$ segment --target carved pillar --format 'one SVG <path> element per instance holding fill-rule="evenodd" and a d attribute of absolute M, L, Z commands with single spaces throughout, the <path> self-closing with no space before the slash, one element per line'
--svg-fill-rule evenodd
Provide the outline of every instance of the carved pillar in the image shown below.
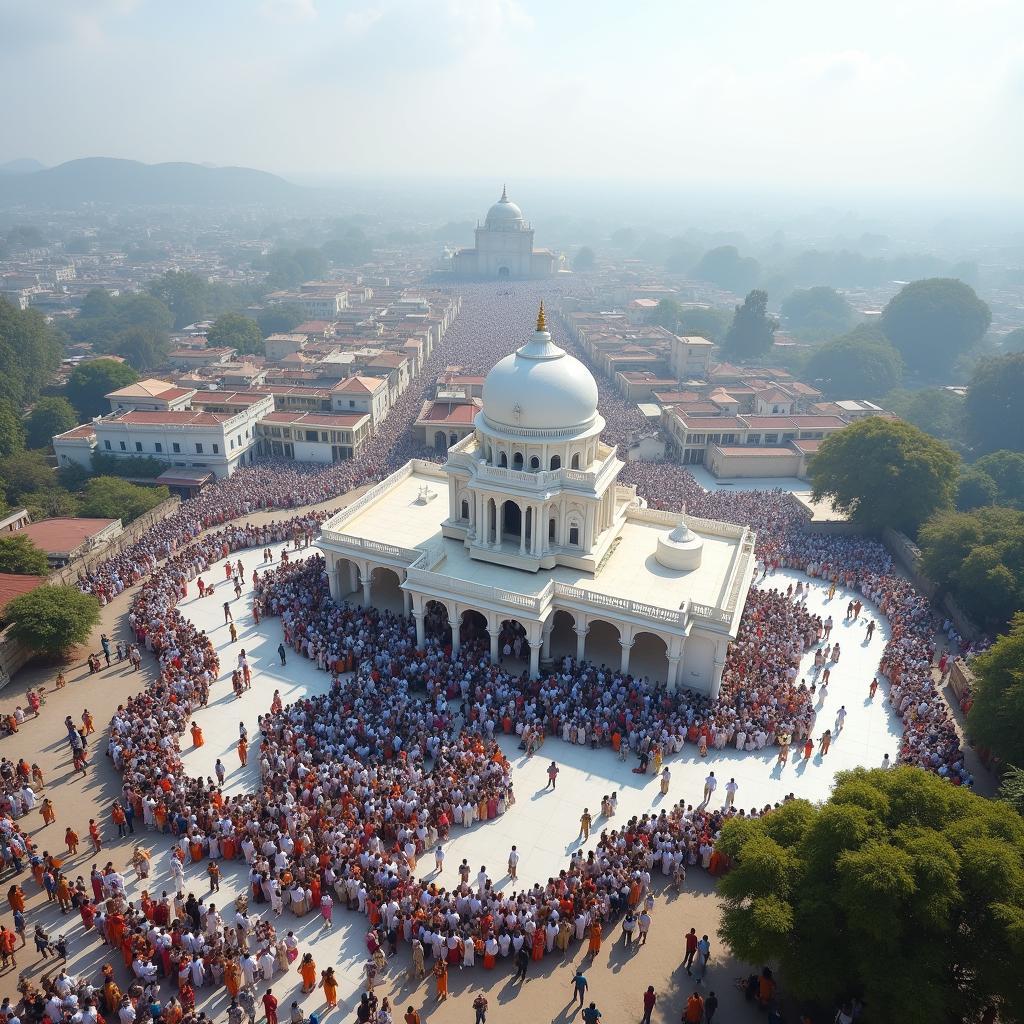
<path fill-rule="evenodd" d="M 353 593 L 359 588 L 359 580 L 357 567 L 355 563 L 349 560 L 348 564 L 349 572 L 348 571 L 349 581 L 348 593 Z"/>
<path fill-rule="evenodd" d="M 526 535 L 527 513 L 527 509 L 520 505 L 521 532 L 520 545 L 520 555 L 526 555 Z"/>
<path fill-rule="evenodd" d="M 577 625 L 574 627 L 577 637 L 576 661 L 583 661 L 585 650 L 585 641 L 590 629 L 585 625 L 581 626 Z"/>
<path fill-rule="evenodd" d="M 363 593 L 363 607 L 370 607 L 371 602 L 372 570 L 368 565 L 364 572 L 361 580 Z"/>
<path fill-rule="evenodd" d="M 624 674 L 628 672 L 629 668 L 630 654 L 634 641 L 631 639 L 622 639 L 619 641 L 622 652 L 621 656 L 620 671 Z"/>
<path fill-rule="evenodd" d="M 677 681 L 678 671 L 681 659 L 678 657 L 668 657 L 668 669 L 666 683 L 668 691 L 673 692 L 677 689 Z"/>
<path fill-rule="evenodd" d="M 717 699 L 721 688 L 722 676 L 726 663 L 726 659 L 728 648 L 728 640 L 719 640 L 716 644 L 716 650 L 712 675 L 711 679 L 710 696 L 712 700 Z"/>
<path fill-rule="evenodd" d="M 425 645 L 425 635 L 424 614 L 424 610 L 414 608 L 413 613 L 416 626 L 417 648 L 422 649 Z"/>
<path fill-rule="evenodd" d="M 543 645 L 541 641 L 536 641 L 529 644 L 530 650 L 530 678 L 535 679 L 539 676 L 539 662 L 541 649 Z"/>
<path fill-rule="evenodd" d="M 489 626 L 488 631 L 490 639 L 490 660 L 492 664 L 498 664 L 499 660 L 499 644 L 500 626 L 496 627 Z"/>

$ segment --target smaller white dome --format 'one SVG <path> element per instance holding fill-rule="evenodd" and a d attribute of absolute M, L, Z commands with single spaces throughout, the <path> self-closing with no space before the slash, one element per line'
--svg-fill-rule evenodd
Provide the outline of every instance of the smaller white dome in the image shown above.
<path fill-rule="evenodd" d="M 702 559 L 703 540 L 689 528 L 683 520 L 670 534 L 659 537 L 657 542 L 656 557 L 658 562 L 667 568 L 679 570 L 691 570 L 699 567 Z"/>
<path fill-rule="evenodd" d="M 502 195 L 498 202 L 491 206 L 486 216 L 485 225 L 488 230 L 522 230 L 526 227 L 521 209 L 507 198 L 507 193 L 503 187 Z"/>

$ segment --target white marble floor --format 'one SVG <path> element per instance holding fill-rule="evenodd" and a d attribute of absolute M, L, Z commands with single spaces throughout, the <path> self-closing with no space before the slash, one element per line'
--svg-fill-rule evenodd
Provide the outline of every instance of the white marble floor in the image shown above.
<path fill-rule="evenodd" d="M 808 763 L 794 758 L 781 770 L 775 765 L 776 753 L 711 752 L 707 760 L 698 759 L 692 746 L 668 761 L 673 776 L 668 800 L 700 801 L 705 776 L 712 769 L 721 782 L 715 798 L 724 801 L 724 784 L 733 776 L 739 784 L 737 806 L 748 807 L 782 799 L 788 792 L 814 800 L 827 798 L 835 772 L 857 766 L 877 766 L 885 753 L 896 756 L 900 727 L 884 700 L 888 687 L 884 680 L 873 702 L 868 699 L 868 689 L 888 634 L 887 624 L 871 606 L 865 606 L 858 623 L 843 622 L 847 604 L 853 595 L 842 590 L 829 602 L 826 589 L 812 581 L 809 606 L 834 618 L 833 640 L 839 639 L 843 652 L 839 665 L 833 667 L 828 697 L 819 711 L 817 734 L 831 726 L 841 705 L 848 711 L 845 727 L 825 759 L 816 754 Z M 615 790 L 619 796 L 618 822 L 662 804 L 657 779 L 632 774 L 633 762 L 621 763 L 609 750 L 593 751 L 551 739 L 528 761 L 512 740 L 502 740 L 513 763 L 516 804 L 501 818 L 466 830 L 455 828 L 445 850 L 445 868 L 439 880 L 448 886 L 457 880 L 457 867 L 465 857 L 475 874 L 482 864 L 502 888 L 511 885 L 505 871 L 511 844 L 518 847 L 520 885 L 555 875 L 579 841 L 579 818 L 585 806 L 597 817 L 602 796 Z M 181 609 L 212 637 L 221 654 L 223 669 L 208 706 L 195 716 L 206 734 L 203 748 L 189 748 L 189 736 L 182 737 L 184 766 L 190 773 L 212 775 L 215 758 L 220 756 L 228 769 L 226 792 L 240 792 L 257 784 L 257 743 L 252 742 L 248 766 L 240 767 L 235 750 L 239 721 L 245 721 L 252 739 L 257 735 L 257 715 L 268 711 L 275 687 L 286 702 L 327 689 L 328 677 L 307 660 L 289 653 L 287 666 L 281 667 L 276 649 L 281 638 L 280 620 L 268 618 L 257 627 L 251 619 L 248 583 L 241 599 L 231 602 L 240 641 L 231 645 L 222 610 L 223 599 L 234 596 L 223 581 L 212 598 L 198 599 L 193 586 Z M 336 907 L 334 931 L 320 934 L 320 917 L 283 917 L 278 927 L 293 928 L 305 947 L 309 941 L 319 966 L 334 963 L 341 982 L 341 1006 L 353 1004 L 365 955 L 365 921 Z M 253 671 L 253 686 L 240 701 L 233 696 L 229 677 L 240 649 L 246 649 Z M 158 852 L 150 890 L 170 889 L 165 839 L 149 836 Z M 227 907 L 243 889 L 245 880 L 237 863 L 226 871 L 217 903 Z M 207 890 L 205 864 L 189 865 L 186 879 L 199 895 Z M 554 758 L 561 767 L 556 791 L 545 791 L 547 763 Z M 801 575 L 780 571 L 764 584 L 785 587 Z M 263 564 L 259 552 L 241 555 L 248 574 Z M 879 623 L 871 643 L 864 641 L 867 622 L 873 616 Z M 291 972 L 285 983 L 289 1005 L 296 976 Z M 421 861 L 424 875 L 434 871 L 432 855 Z M 809 655 L 801 673 L 811 679 Z M 318 1003 L 316 995 L 307 1000 L 309 1010 Z"/>

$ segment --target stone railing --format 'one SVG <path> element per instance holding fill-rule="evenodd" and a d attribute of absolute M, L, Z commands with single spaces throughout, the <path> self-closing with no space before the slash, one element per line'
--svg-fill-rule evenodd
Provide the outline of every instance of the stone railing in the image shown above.
<path fill-rule="evenodd" d="M 320 538 L 328 543 L 334 543 L 375 556 L 383 556 L 403 563 L 407 565 L 411 565 L 423 556 L 424 552 L 416 548 L 409 548 L 345 534 L 341 532 L 322 530 Z"/>
<path fill-rule="evenodd" d="M 611 610 L 626 615 L 632 615 L 684 628 L 687 621 L 687 606 L 676 609 L 668 608 L 622 598 L 618 598 L 565 584 L 555 583 L 553 597 L 572 601 L 597 610 Z"/>

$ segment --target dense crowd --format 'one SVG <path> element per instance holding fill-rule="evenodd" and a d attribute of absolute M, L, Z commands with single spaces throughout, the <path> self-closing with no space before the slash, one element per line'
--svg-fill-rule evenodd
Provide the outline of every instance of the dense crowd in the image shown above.
<path fill-rule="evenodd" d="M 467 635 L 454 658 L 439 622 L 418 651 L 414 624 L 398 615 L 333 603 L 319 556 L 264 569 L 252 592 L 259 613 L 280 617 L 286 646 L 333 675 L 329 693 L 282 707 L 278 697 L 259 723 L 260 788 L 243 796 L 225 797 L 217 780 L 188 777 L 182 766 L 178 741 L 222 674 L 215 648 L 176 608 L 195 580 L 214 581 L 233 552 L 286 540 L 305 548 L 328 512 L 307 512 L 261 525 L 230 523 L 263 512 L 329 503 L 354 486 L 376 481 L 412 457 L 438 457 L 417 447 L 409 428 L 428 389 L 446 365 L 482 373 L 524 339 L 523 309 L 543 294 L 536 286 L 516 286 L 514 291 L 467 288 L 461 316 L 358 460 L 326 467 L 274 464 L 246 467 L 186 503 L 129 548 L 86 573 L 79 584 L 105 601 L 147 576 L 128 617 L 136 642 L 159 659 L 157 680 L 118 709 L 111 722 L 109 751 L 124 778 L 123 807 L 131 820 L 176 835 L 171 867 L 180 895 L 127 902 L 123 878 L 110 867 L 73 895 L 84 922 L 120 952 L 135 978 L 132 992 L 121 992 L 111 973 L 95 995 L 109 1016 L 129 998 L 156 998 L 155 981 L 167 975 L 177 982 L 176 1015 L 189 1014 L 199 985 L 225 985 L 239 1024 L 250 1011 L 258 978 L 265 986 L 300 955 L 294 936 L 269 917 L 251 928 L 247 913 L 209 907 L 184 891 L 184 862 L 206 860 L 213 891 L 219 858 L 244 857 L 249 867 L 249 898 L 279 914 L 320 912 L 328 923 L 338 902 L 368 917 L 366 973 L 370 990 L 388 952 L 407 943 L 415 974 L 422 976 L 426 963 L 493 966 L 502 956 L 539 958 L 583 940 L 599 948 L 602 926 L 619 918 L 643 920 L 658 872 L 680 885 L 688 866 L 724 869 L 713 842 L 727 814 L 762 814 L 771 809 L 677 805 L 618 824 L 608 803 L 596 846 L 577 851 L 555 879 L 502 892 L 465 866 L 450 890 L 419 877 L 416 863 L 453 829 L 502 814 L 515 800 L 511 770 L 494 738 L 515 732 L 529 752 L 549 738 L 614 748 L 656 774 L 665 758 L 690 743 L 709 756 L 726 745 L 749 751 L 798 743 L 814 731 L 813 686 L 798 677 L 801 657 L 813 648 L 822 667 L 828 626 L 807 610 L 801 587 L 752 589 L 715 701 L 568 658 L 536 681 L 490 664 L 484 639 Z M 889 698 L 905 727 L 899 759 L 970 784 L 955 729 L 931 677 L 935 621 L 926 599 L 894 572 L 887 550 L 869 539 L 811 533 L 802 507 L 782 491 L 707 493 L 680 465 L 632 463 L 621 474 L 651 506 L 748 524 L 757 530 L 761 579 L 777 568 L 793 568 L 860 592 L 880 607 L 892 627 L 879 670 L 891 680 Z M 643 427 L 639 413 L 603 386 L 600 400 L 609 440 L 620 444 Z M 304 990 L 318 982 L 305 957 L 299 964 Z M 143 855 L 135 866 L 143 886 L 149 868 Z M 556 322 L 556 341 L 576 350 Z M 242 730 L 238 754 L 244 760 L 249 740 Z"/>

